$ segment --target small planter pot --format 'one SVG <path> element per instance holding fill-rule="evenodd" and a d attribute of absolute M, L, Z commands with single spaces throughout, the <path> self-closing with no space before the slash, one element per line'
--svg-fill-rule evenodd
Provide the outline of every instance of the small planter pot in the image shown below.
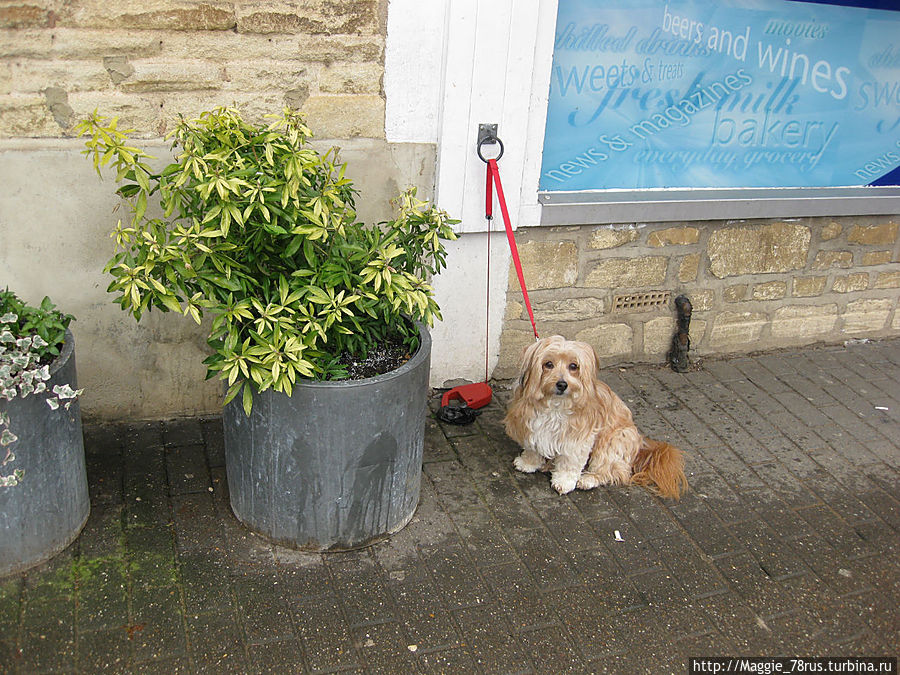
<path fill-rule="evenodd" d="M 11 430 L 19 437 L 11 447 L 16 457 L 14 464 L 4 469 L 21 469 L 25 472 L 22 482 L 16 486 L 0 488 L 0 576 L 20 572 L 47 560 L 67 547 L 78 536 L 88 517 L 90 509 L 79 402 L 75 400 L 67 410 L 61 405 L 56 411 L 49 408 L 44 395 L 31 395 L 27 397 L 0 401 L 0 409 L 9 412 Z M 49 390 L 56 385 L 69 384 L 73 389 L 77 388 L 73 333 L 67 331 L 64 345 L 60 354 L 50 366 Z"/>
<path fill-rule="evenodd" d="M 249 529 L 285 546 L 311 550 L 344 550 L 368 545 L 402 528 L 413 516 L 419 497 L 430 363 L 431 339 L 426 329 L 420 325 L 420 348 L 408 362 L 393 372 L 363 380 L 332 382 L 297 382 L 290 397 L 270 390 L 255 396 L 251 416 L 244 415 L 239 396 L 225 407 L 223 414 L 227 477 L 232 510 Z"/>

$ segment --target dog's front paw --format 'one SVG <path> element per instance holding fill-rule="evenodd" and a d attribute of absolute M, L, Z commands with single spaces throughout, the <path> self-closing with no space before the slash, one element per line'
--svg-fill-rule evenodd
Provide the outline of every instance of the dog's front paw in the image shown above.
<path fill-rule="evenodd" d="M 600 485 L 600 479 L 594 474 L 585 472 L 580 475 L 575 486 L 579 489 L 584 490 L 594 489 Z"/>
<path fill-rule="evenodd" d="M 529 473 L 533 473 L 541 469 L 544 464 L 544 460 L 541 458 L 536 456 L 533 458 L 526 456 L 526 453 L 522 453 L 513 460 L 514 468 L 520 472 Z"/>
<path fill-rule="evenodd" d="M 556 473 L 551 476 L 551 485 L 560 495 L 572 492 L 576 487 L 578 480 L 578 474 L 560 473 Z"/>

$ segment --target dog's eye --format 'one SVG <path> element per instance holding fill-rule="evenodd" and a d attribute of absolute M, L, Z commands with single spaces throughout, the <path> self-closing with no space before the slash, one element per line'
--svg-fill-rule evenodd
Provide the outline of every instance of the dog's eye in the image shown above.
<path fill-rule="evenodd" d="M 554 365 L 552 361 L 548 361 L 543 364 L 543 368 L 547 370 L 551 370 L 552 369 Z"/>
<path fill-rule="evenodd" d="M 569 371 L 573 372 L 577 372 L 579 370 L 579 366 L 578 364 L 573 362 L 574 363 L 570 363 L 568 367 Z"/>

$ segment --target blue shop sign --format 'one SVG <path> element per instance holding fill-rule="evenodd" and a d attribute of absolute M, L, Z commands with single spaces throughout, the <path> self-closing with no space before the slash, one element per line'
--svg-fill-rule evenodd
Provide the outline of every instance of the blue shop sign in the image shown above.
<path fill-rule="evenodd" d="M 679 188 L 760 188 L 900 185 L 900 12 L 865 7 L 782 0 L 559 0 L 559 5 L 540 183 L 541 191 L 620 190 Z"/>

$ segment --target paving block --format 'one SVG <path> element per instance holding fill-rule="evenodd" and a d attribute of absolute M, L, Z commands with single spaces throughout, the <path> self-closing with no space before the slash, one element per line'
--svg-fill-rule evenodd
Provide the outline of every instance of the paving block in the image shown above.
<path fill-rule="evenodd" d="M 419 673 L 417 655 L 418 645 L 410 641 L 402 626 L 395 622 L 389 622 L 358 627 L 352 630 L 357 651 L 365 664 L 367 672 L 392 674 Z"/>
<path fill-rule="evenodd" d="M 511 633 L 501 608 L 491 603 L 477 607 L 464 608 L 454 612 L 456 619 L 465 638 L 464 643 L 468 652 L 480 670 L 487 673 L 523 673 L 529 671 L 530 665 L 517 636 Z"/>
<path fill-rule="evenodd" d="M 132 609 L 131 620 L 126 628 L 136 661 L 156 661 L 174 656 L 187 658 L 187 638 L 185 618 L 179 590 L 176 586 L 162 587 L 147 587 L 135 586 L 132 592 Z"/>
<path fill-rule="evenodd" d="M 426 653 L 420 655 L 419 664 L 425 673 L 437 675 L 467 675 L 478 671 L 467 647 L 462 647 L 439 651 Z"/>
<path fill-rule="evenodd" d="M 350 627 L 362 626 L 396 620 L 389 594 L 384 586 L 379 570 L 370 559 L 365 558 L 360 561 L 354 560 L 328 565 L 334 580 L 334 588 L 343 608 L 344 615 Z"/>
<path fill-rule="evenodd" d="M 165 423 L 162 434 L 162 440 L 164 445 L 169 448 L 182 446 L 195 445 L 202 445 L 204 441 L 203 436 L 203 424 L 201 418 L 181 418 L 169 420 Z"/>
<path fill-rule="evenodd" d="M 652 544 L 666 568 L 672 573 L 690 597 L 702 597 L 726 591 L 725 582 L 710 557 L 705 555 L 697 546 L 686 537 L 680 534 L 654 539 Z"/>
<path fill-rule="evenodd" d="M 172 496 L 208 492 L 211 487 L 211 479 L 207 462 L 207 455 L 205 447 L 201 444 L 167 447 L 165 454 L 169 491 Z"/>
<path fill-rule="evenodd" d="M 516 531 L 509 534 L 512 543 L 519 555 L 540 589 L 544 591 L 578 585 L 580 580 L 572 567 L 568 557 L 546 530 L 542 529 Z"/>
<path fill-rule="evenodd" d="M 238 672 L 247 668 L 247 648 L 240 629 L 233 612 L 213 612 L 207 613 L 187 614 L 186 619 L 188 628 L 189 650 L 194 662 L 203 666 L 207 672 Z"/>

